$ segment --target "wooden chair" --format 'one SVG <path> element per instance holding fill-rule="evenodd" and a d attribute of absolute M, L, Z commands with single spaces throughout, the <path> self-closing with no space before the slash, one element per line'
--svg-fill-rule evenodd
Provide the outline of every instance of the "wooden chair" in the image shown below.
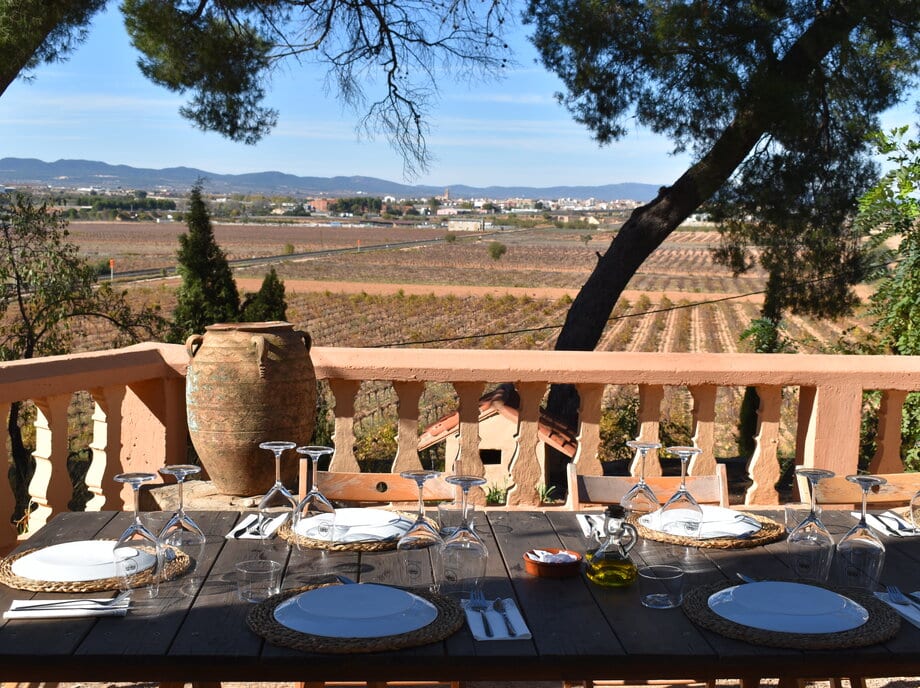
<path fill-rule="evenodd" d="M 591 505 L 616 504 L 631 487 L 636 484 L 637 478 L 633 476 L 590 476 L 577 474 L 575 464 L 570 463 L 567 467 L 567 483 L 568 487 L 567 506 L 575 511 Z M 725 507 L 729 507 L 729 495 L 726 470 L 724 464 L 717 464 L 715 474 L 691 476 L 687 477 L 687 487 L 695 499 L 702 504 L 713 504 Z M 646 482 L 653 490 L 661 503 L 667 500 L 677 489 L 680 483 L 680 477 L 664 476 L 646 477 Z"/>
<path fill-rule="evenodd" d="M 333 502 L 347 503 L 354 506 L 371 505 L 379 505 L 383 503 L 418 503 L 418 489 L 415 482 L 393 473 L 362 473 L 317 471 L 317 481 L 320 491 Z M 455 497 L 458 488 L 444 481 L 443 477 L 437 477 L 425 481 L 423 495 L 426 502 L 452 501 Z M 305 487 L 301 487 L 300 498 L 305 494 Z M 301 485 L 306 485 L 306 481 L 301 480 Z"/>
<path fill-rule="evenodd" d="M 920 488 L 920 473 L 892 473 L 888 474 L 874 474 L 885 479 L 887 483 L 869 491 L 867 499 L 867 509 L 882 510 L 909 505 L 911 498 Z M 861 507 L 862 491 L 858 485 L 846 480 L 846 476 L 836 476 L 818 481 L 816 493 L 817 501 L 823 507 L 857 509 Z M 806 503 L 810 498 L 810 485 L 804 476 L 796 476 L 799 492 Z"/>
<path fill-rule="evenodd" d="M 336 504 L 346 504 L 350 506 L 368 506 L 405 503 L 418 504 L 418 489 L 415 482 L 393 473 L 364 473 L 317 471 L 317 484 L 322 494 Z M 460 682 L 434 681 L 404 681 L 388 682 L 368 681 L 343 683 L 301 682 L 295 683 L 295 688 L 344 688 L 348 686 L 365 686 L 369 688 L 433 688 L 437 686 L 460 688 Z M 423 495 L 426 502 L 452 501 L 458 488 L 445 482 L 441 476 L 427 480 L 424 485 Z M 300 497 L 305 495 L 307 482 L 302 474 Z"/>

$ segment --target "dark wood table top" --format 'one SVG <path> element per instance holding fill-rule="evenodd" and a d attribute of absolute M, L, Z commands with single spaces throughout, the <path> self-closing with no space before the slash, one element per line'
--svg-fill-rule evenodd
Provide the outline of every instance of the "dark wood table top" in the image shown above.
<path fill-rule="evenodd" d="M 163 585 L 159 598 L 141 601 L 126 617 L 55 620 L 0 621 L 0 673 L 6 681 L 288 681 L 420 679 L 459 680 L 698 679 L 756 677 L 903 676 L 920 675 L 920 630 L 905 622 L 896 636 L 888 642 L 858 649 L 823 651 L 775 649 L 733 640 L 699 628 L 680 610 L 649 610 L 640 605 L 637 586 L 621 589 L 599 588 L 580 575 L 570 579 L 533 578 L 524 571 L 522 556 L 531 547 L 563 546 L 583 552 L 589 545 L 571 511 L 493 511 L 478 514 L 479 528 L 491 551 L 485 592 L 489 598 L 514 596 L 525 615 L 533 639 L 476 642 L 466 626 L 444 641 L 402 651 L 350 655 L 310 654 L 274 646 L 249 630 L 245 621 L 250 606 L 236 598 L 234 564 L 258 554 L 258 540 L 226 540 L 223 536 L 242 515 L 237 512 L 197 512 L 192 514 L 209 536 L 201 566 L 207 578 L 193 591 L 180 580 Z M 632 555 L 640 563 L 682 558 L 689 572 L 688 587 L 733 578 L 739 570 L 755 577 L 788 578 L 784 542 L 741 550 L 689 550 L 648 542 L 636 547 Z M 19 549 L 90 538 L 117 538 L 132 516 L 126 512 L 61 513 Z M 398 552 L 335 553 L 330 563 L 336 570 L 364 582 L 399 583 L 402 576 Z M 920 589 L 920 538 L 886 538 L 887 554 L 883 580 L 909 590 Z M 311 580 L 319 556 L 293 554 L 286 567 L 284 587 L 296 587 Z M 837 536 L 853 523 L 848 512 L 825 512 L 825 521 Z M 0 608 L 7 609 L 12 599 L 28 599 L 34 594 L 0 585 Z"/>

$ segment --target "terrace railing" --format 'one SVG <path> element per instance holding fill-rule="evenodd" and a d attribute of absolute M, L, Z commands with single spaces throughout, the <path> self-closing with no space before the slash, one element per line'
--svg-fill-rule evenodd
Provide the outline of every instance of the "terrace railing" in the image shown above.
<path fill-rule="evenodd" d="M 745 495 L 745 504 L 776 504 L 780 499 L 774 486 L 781 475 L 777 453 L 784 388 L 798 389 L 795 462 L 828 468 L 841 475 L 856 472 L 864 391 L 877 390 L 882 394 L 877 437 L 878 450 L 869 469 L 875 472 L 900 472 L 900 412 L 907 393 L 920 390 L 920 357 L 733 354 L 701 354 L 330 348 L 314 347 L 311 354 L 318 379 L 328 381 L 335 398 L 335 451 L 330 470 L 360 470 L 355 454 L 355 402 L 362 381 L 391 382 L 398 399 L 398 449 L 391 468 L 395 472 L 420 466 L 418 442 L 421 394 L 429 383 L 451 383 L 459 400 L 459 457 L 467 473 L 484 474 L 479 451 L 479 398 L 493 383 L 514 382 L 520 394 L 517 451 L 510 468 L 509 507 L 539 504 L 539 487 L 546 484 L 546 469 L 537 450 L 540 406 L 551 383 L 575 384 L 581 399 L 578 448 L 574 461 L 580 474 L 602 474 L 598 455 L 603 397 L 609 384 L 638 387 L 640 438 L 657 439 L 665 390 L 672 387 L 687 390 L 692 398 L 693 442 L 703 450 L 689 469 L 701 475 L 715 470 L 716 402 L 720 388 L 755 386 L 761 399 L 756 448 L 746 467 L 752 482 Z M 35 404 L 35 472 L 28 489 L 34 506 L 27 526 L 32 533 L 58 511 L 66 510 L 73 491 L 66 464 L 69 450 L 68 407 L 75 392 L 88 392 L 94 404 L 90 468 L 84 480 L 92 496 L 86 509 L 122 509 L 130 498 L 111 478 L 120 471 L 155 470 L 164 464 L 185 462 L 187 437 L 184 380 L 188 358 L 184 346 L 150 343 L 120 349 L 0 364 L 0 410 L 6 419 L 12 402 L 30 400 Z M 15 502 L 5 480 L 0 492 L 0 513 L 12 514 Z M 0 548 L 16 540 L 13 528 L 0 530 Z M 653 474 L 661 469 L 653 461 L 646 471 Z M 7 434 L 3 432 L 3 450 L 9 455 Z"/>

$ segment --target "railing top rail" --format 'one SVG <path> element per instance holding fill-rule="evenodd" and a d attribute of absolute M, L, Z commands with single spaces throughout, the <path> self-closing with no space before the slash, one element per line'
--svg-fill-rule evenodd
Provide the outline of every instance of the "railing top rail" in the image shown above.
<path fill-rule="evenodd" d="M 845 384 L 865 389 L 920 390 L 920 356 L 866 356 L 782 354 L 735 354 L 416 349 L 313 347 L 311 355 L 318 379 L 454 382 L 542 382 L 579 384 L 720 385 L 820 386 Z M 0 403 L 56 395 L 113 384 L 128 384 L 154 378 L 184 376 L 190 359 L 183 345 L 150 342 L 117 349 L 0 363 Z"/>
<path fill-rule="evenodd" d="M 794 385 L 817 386 L 845 383 L 867 389 L 920 390 L 920 356 L 864 356 L 840 355 L 670 353 L 410 349 L 314 347 L 311 354 L 318 378 L 356 380 L 420 380 L 440 382 L 497 382 L 502 381 L 571 383 L 681 385 Z"/>
<path fill-rule="evenodd" d="M 111 385 L 127 385 L 149 379 L 184 376 L 188 361 L 188 356 L 183 346 L 149 342 L 122 348 L 13 361 L 0 363 L 0 403 L 8 403 L 24 399 L 41 398 Z"/>

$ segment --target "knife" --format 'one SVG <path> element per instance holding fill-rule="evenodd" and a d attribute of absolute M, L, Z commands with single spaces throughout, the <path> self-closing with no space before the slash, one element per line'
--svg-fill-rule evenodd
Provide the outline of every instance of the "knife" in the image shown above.
<path fill-rule="evenodd" d="M 248 532 L 250 525 L 258 518 L 258 514 L 249 514 L 230 532 L 230 536 L 236 539 L 241 537 Z"/>
<path fill-rule="evenodd" d="M 885 521 L 874 514 L 866 513 L 866 521 L 877 530 L 883 534 L 887 533 L 890 535 L 897 537 L 903 537 L 903 534 L 898 530 L 892 527 Z"/>
<path fill-rule="evenodd" d="M 877 515 L 880 520 L 887 524 L 893 524 L 896 529 L 903 534 L 915 534 L 918 532 L 908 522 L 898 515 L 889 511 Z"/>

